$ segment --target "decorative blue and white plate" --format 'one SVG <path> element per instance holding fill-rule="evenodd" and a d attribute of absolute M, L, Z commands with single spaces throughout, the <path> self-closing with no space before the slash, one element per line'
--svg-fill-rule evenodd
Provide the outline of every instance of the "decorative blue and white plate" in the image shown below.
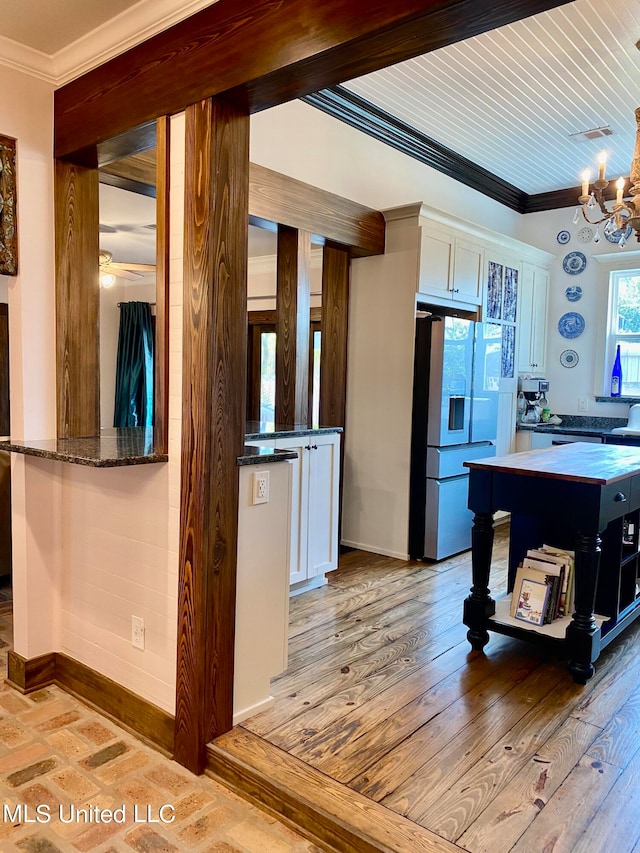
<path fill-rule="evenodd" d="M 576 285 L 566 287 L 565 291 L 565 295 L 568 301 L 573 302 L 577 302 L 582 298 L 583 292 L 581 287 Z"/>
<path fill-rule="evenodd" d="M 560 362 L 563 367 L 568 368 L 572 368 L 576 366 L 579 361 L 579 357 L 577 352 L 570 349 L 568 349 L 563 351 L 560 355 Z"/>
<path fill-rule="evenodd" d="M 567 339 L 573 339 L 579 337 L 583 332 L 585 328 L 585 321 L 583 316 L 576 312 L 568 312 L 562 315 L 558 323 L 558 330 L 563 337 Z"/>
<path fill-rule="evenodd" d="M 566 230 L 561 230 L 557 235 L 556 239 L 559 244 L 563 245 L 569 242 L 571 237 L 570 232 Z"/>
<path fill-rule="evenodd" d="M 563 260 L 563 268 L 565 272 L 571 275 L 576 275 L 582 273 L 587 264 L 587 258 L 582 252 L 574 251 L 567 254 Z"/>
<path fill-rule="evenodd" d="M 622 236 L 627 240 L 632 236 L 633 230 L 631 226 L 627 226 L 627 227 L 615 230 L 611 232 L 604 231 L 605 236 L 608 241 L 615 244 L 619 243 Z"/>

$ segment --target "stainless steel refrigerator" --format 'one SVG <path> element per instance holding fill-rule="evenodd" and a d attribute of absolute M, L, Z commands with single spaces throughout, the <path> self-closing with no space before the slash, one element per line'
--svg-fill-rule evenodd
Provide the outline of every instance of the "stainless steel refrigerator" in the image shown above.
<path fill-rule="evenodd" d="M 501 365 L 501 325 L 493 323 L 479 323 L 453 316 L 444 316 L 434 313 L 416 320 L 411 456 L 409 533 L 409 552 L 412 558 L 439 560 L 469 548 L 471 543 L 472 514 L 468 509 L 468 470 L 462 462 L 495 455 L 497 425 L 498 393 Z"/>

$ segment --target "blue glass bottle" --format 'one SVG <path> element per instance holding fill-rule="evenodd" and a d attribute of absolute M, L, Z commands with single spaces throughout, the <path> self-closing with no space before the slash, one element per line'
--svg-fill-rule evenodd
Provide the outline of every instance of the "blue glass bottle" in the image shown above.
<path fill-rule="evenodd" d="M 620 344 L 617 347 L 616 355 L 611 376 L 611 397 L 617 397 L 621 396 L 622 380 L 622 375 L 620 351 Z"/>

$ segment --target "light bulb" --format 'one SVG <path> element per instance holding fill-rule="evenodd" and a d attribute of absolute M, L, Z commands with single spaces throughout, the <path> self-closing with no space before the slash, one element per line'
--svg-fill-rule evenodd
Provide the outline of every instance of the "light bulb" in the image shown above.
<path fill-rule="evenodd" d="M 617 192 L 616 199 L 616 204 L 622 204 L 623 199 L 623 195 L 625 183 L 625 177 L 620 177 L 616 183 Z"/>
<path fill-rule="evenodd" d="M 116 279 L 115 275 L 108 273 L 101 273 L 100 276 L 100 283 L 103 288 L 109 288 L 114 284 Z"/>
<path fill-rule="evenodd" d="M 591 178 L 591 172 L 588 168 L 581 174 L 582 186 L 582 196 L 589 196 L 589 186 Z"/>
<path fill-rule="evenodd" d="M 603 149 L 600 153 L 598 157 L 598 180 L 605 180 L 605 176 L 607 159 L 607 151 Z"/>

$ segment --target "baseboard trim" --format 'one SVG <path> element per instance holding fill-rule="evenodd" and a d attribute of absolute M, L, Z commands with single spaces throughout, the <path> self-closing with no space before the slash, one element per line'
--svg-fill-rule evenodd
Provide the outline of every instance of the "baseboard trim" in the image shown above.
<path fill-rule="evenodd" d="M 24 694 L 30 693 L 54 683 L 56 675 L 56 654 L 52 652 L 29 659 L 25 658 L 12 650 L 8 652 L 8 670 L 7 683 L 15 689 Z"/>
<path fill-rule="evenodd" d="M 132 732 L 167 755 L 174 756 L 174 716 L 104 675 L 63 653 L 50 653 L 28 660 L 11 650 L 8 654 L 8 672 L 7 683 L 21 693 L 26 694 L 53 684 L 80 699 Z"/>
<path fill-rule="evenodd" d="M 337 853 L 439 853 L 461 853 L 460 848 L 450 842 L 341 784 L 242 727 L 236 727 L 207 746 L 205 773 L 235 790 L 261 808 L 283 820 L 309 840 Z"/>
<path fill-rule="evenodd" d="M 340 544 L 350 548 L 393 558 L 404 561 L 408 561 L 410 558 L 408 552 L 397 552 L 349 540 L 343 538 Z"/>
<path fill-rule="evenodd" d="M 247 719 L 273 707 L 275 703 L 275 698 L 272 696 L 271 696 L 251 706 L 234 713 L 233 718 L 233 725 L 235 726 Z"/>

